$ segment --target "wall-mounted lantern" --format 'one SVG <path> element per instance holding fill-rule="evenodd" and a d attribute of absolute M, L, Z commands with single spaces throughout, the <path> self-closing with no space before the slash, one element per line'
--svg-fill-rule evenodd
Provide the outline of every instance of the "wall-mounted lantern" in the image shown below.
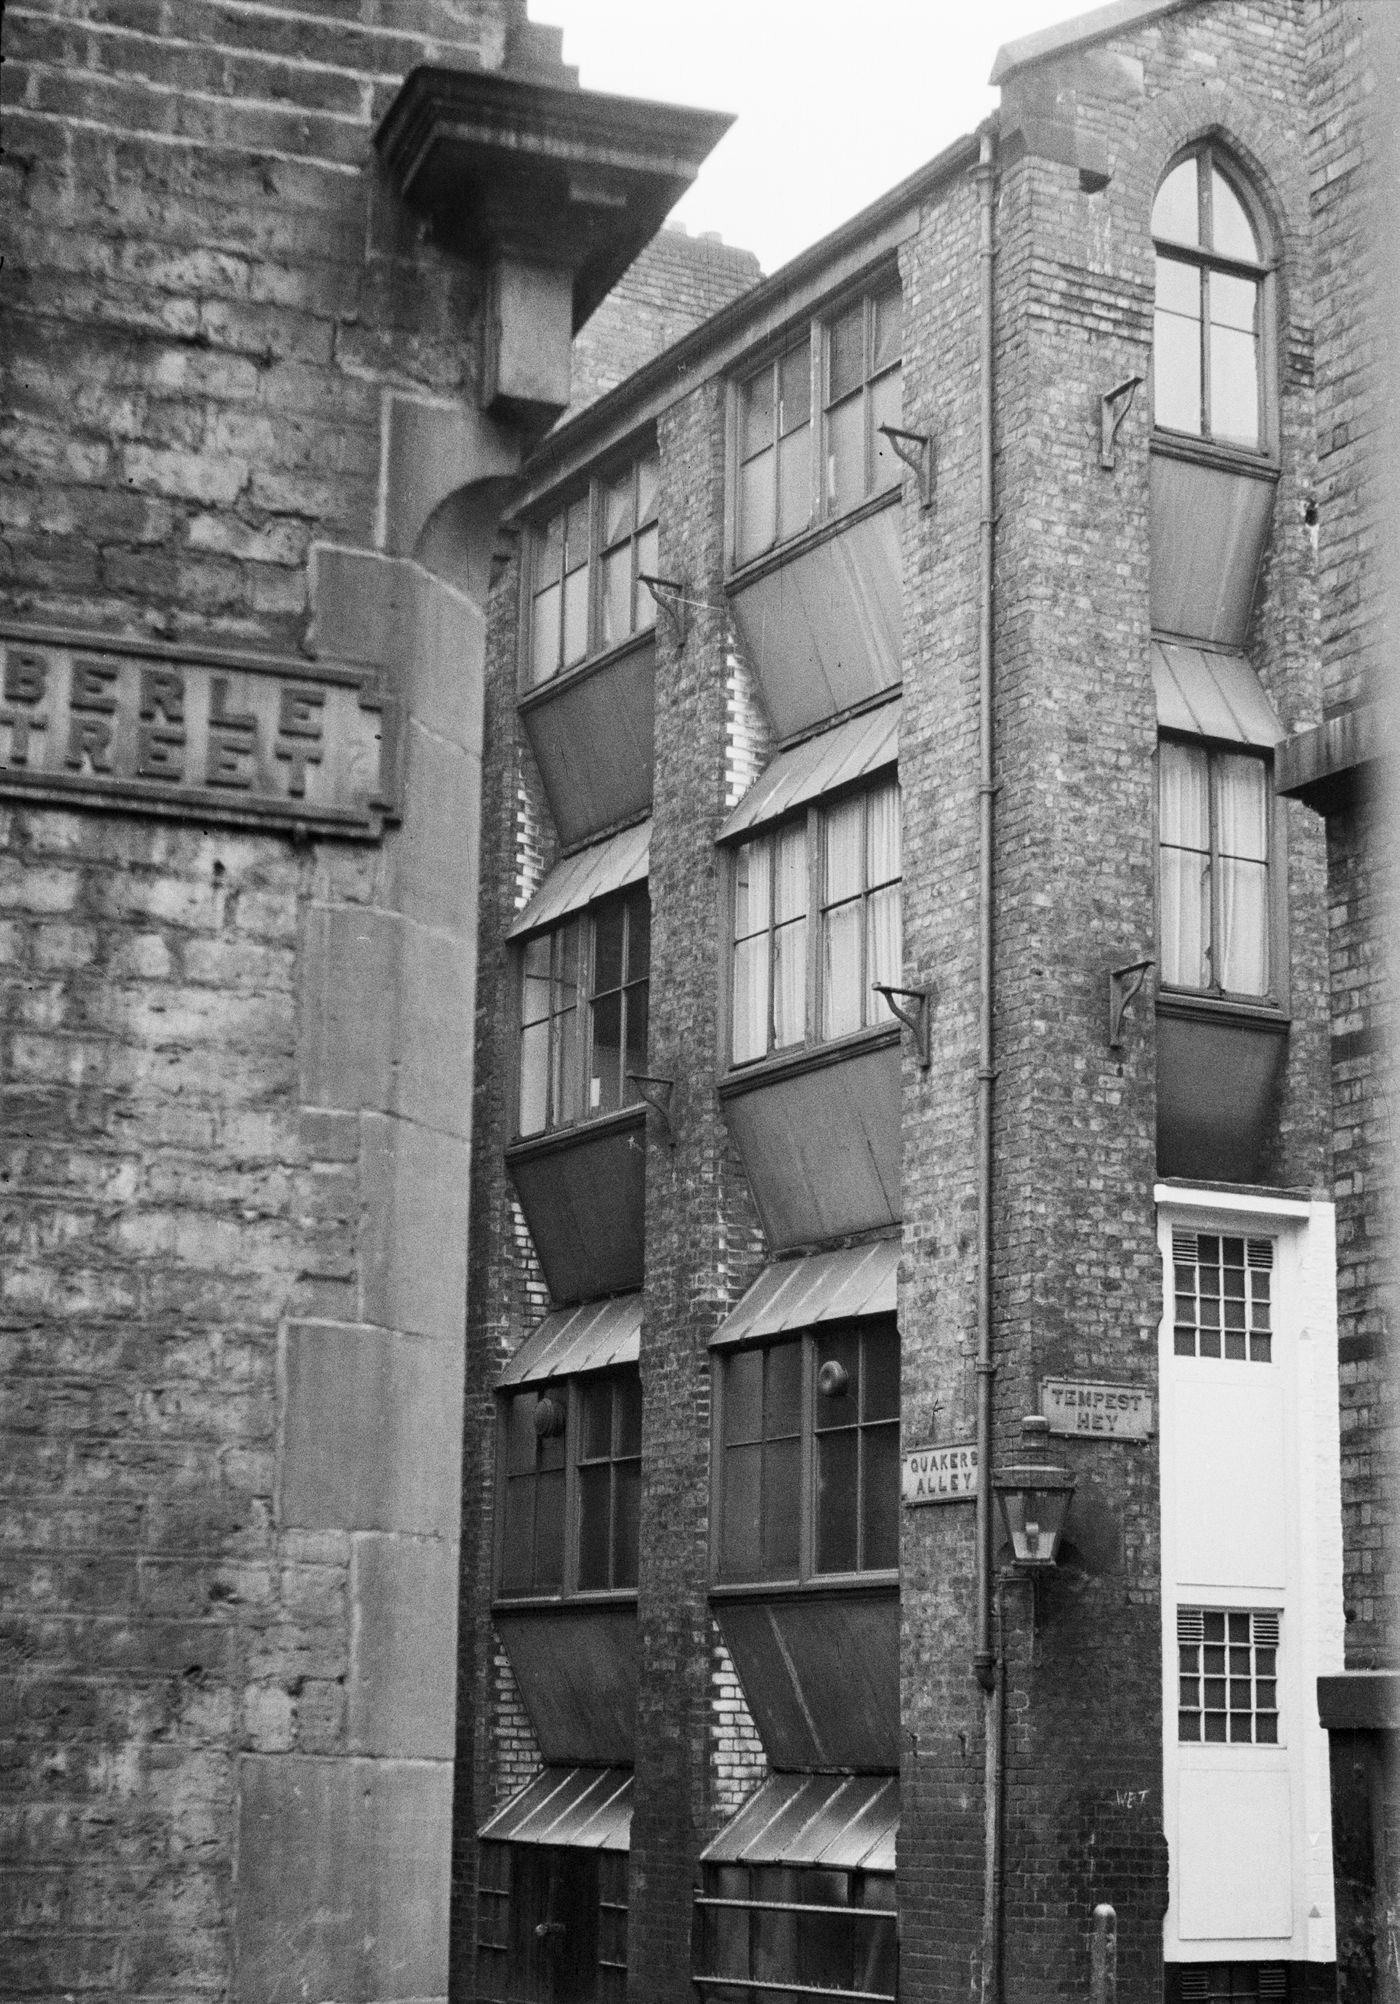
<path fill-rule="evenodd" d="M 1000 1469 L 994 1479 L 994 1487 L 1016 1567 L 1029 1571 L 1053 1568 L 1077 1479 L 1069 1469 L 1048 1461 L 1049 1421 L 1039 1414 L 1023 1418 L 1020 1462 Z"/>

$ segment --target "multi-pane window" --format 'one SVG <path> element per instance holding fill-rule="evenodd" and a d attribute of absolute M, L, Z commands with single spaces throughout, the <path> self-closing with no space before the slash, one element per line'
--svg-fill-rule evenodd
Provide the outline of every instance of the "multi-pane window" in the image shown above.
<path fill-rule="evenodd" d="M 1174 1314 L 1174 1353 L 1179 1356 L 1268 1363 L 1272 1361 L 1272 1289 L 1274 1245 L 1272 1239 L 1177 1229 L 1173 1230 Z"/>
<path fill-rule="evenodd" d="M 645 1071 L 648 1017 L 649 905 L 646 885 L 640 885 L 525 941 L 521 953 L 521 1020 L 518 1097 L 518 1132 L 526 1137 L 637 1103 L 637 1094 L 627 1075 Z"/>
<path fill-rule="evenodd" d="M 1262 318 L 1266 270 L 1258 234 L 1241 194 L 1215 151 L 1208 144 L 1190 154 L 1169 171 L 1159 188 L 1151 217 L 1156 253 L 1156 300 L 1153 361 L 1154 422 L 1161 428 L 1258 450 L 1264 441 L 1261 364 Z"/>
<path fill-rule="evenodd" d="M 502 1401 L 502 1449 L 500 1593 L 505 1597 L 635 1590 L 637 1580 L 641 1436 L 641 1387 L 635 1366 L 513 1392 Z"/>
<path fill-rule="evenodd" d="M 765 2000 L 856 1995 L 873 2004 L 893 2004 L 897 1987 L 897 1940 L 893 1875 L 779 1865 L 707 1865 L 700 1908 L 699 1968 L 694 1979 L 703 1997 L 721 1997 L 729 2004 L 765 2004 Z"/>
<path fill-rule="evenodd" d="M 1277 1611 L 1183 1608 L 1178 1611 L 1179 1739 L 1186 1743 L 1275 1745 L 1279 1743 L 1278 1662 L 1280 1617 Z"/>
<path fill-rule="evenodd" d="M 735 559 L 741 564 L 799 533 L 817 518 L 842 514 L 898 481 L 899 463 L 879 427 L 899 425 L 901 412 L 902 297 L 897 282 L 860 296 L 738 385 L 737 395 L 737 512 Z"/>
<path fill-rule="evenodd" d="M 651 451 L 605 477 L 593 478 L 587 491 L 550 517 L 532 538 L 528 661 L 530 686 L 535 686 L 655 625 L 655 603 L 641 577 L 656 575 L 658 459 Z"/>
<path fill-rule="evenodd" d="M 1263 757 L 1225 751 L 1197 742 L 1164 738 L 1159 745 L 1159 879 L 1161 978 L 1168 985 L 1224 996 L 1255 998 L 1269 995 L 1271 983 L 1269 891 L 1269 765 Z"/>
<path fill-rule="evenodd" d="M 756 1580 L 796 1580 L 893 1569 L 897 1566 L 899 1417 L 898 1338 L 891 1323 L 875 1321 L 819 1328 L 803 1336 L 728 1353 L 722 1358 L 717 1453 L 717 1576 L 722 1584 Z"/>
<path fill-rule="evenodd" d="M 804 1042 L 827 1041 L 891 1019 L 888 1005 L 872 984 L 899 985 L 902 961 L 900 800 L 897 782 L 893 781 L 808 811 L 801 821 L 788 822 L 737 847 L 734 862 L 734 926 L 731 1004 L 732 1062 L 740 1065 Z"/>
<path fill-rule="evenodd" d="M 628 1854 L 591 1848 L 486 1842 L 481 1845 L 477 1934 L 477 1994 L 485 2004 L 518 2004 L 521 1999 L 567 1998 L 579 2004 L 623 2004 L 627 1984 Z"/>

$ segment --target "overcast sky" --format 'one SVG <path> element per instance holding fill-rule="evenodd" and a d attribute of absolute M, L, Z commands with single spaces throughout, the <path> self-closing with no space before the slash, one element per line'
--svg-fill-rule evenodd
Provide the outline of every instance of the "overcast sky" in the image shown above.
<path fill-rule="evenodd" d="M 578 67 L 585 88 L 725 110 L 738 116 L 674 214 L 693 233 L 717 229 L 727 242 L 752 249 L 769 273 L 975 126 L 998 99 L 986 81 L 999 45 L 1090 9 L 1084 0 L 831 0 L 530 0 L 531 18 L 564 28 L 563 59 Z"/>

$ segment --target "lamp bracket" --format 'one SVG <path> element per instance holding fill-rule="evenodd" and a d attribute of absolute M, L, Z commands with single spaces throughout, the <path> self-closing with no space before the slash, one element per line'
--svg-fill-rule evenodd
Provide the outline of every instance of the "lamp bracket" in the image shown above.
<path fill-rule="evenodd" d="M 936 483 L 935 445 L 932 435 L 883 424 L 876 428 L 880 434 L 888 439 L 895 454 L 914 474 L 919 488 L 921 507 L 927 511 L 933 507 Z"/>
<path fill-rule="evenodd" d="M 1123 1045 L 1123 1019 L 1128 1007 L 1143 988 L 1148 972 L 1157 964 L 1153 958 L 1144 958 L 1108 971 L 1109 997 L 1108 1045 L 1110 1049 L 1121 1049 Z"/>
<path fill-rule="evenodd" d="M 665 1078 L 629 1071 L 626 1076 L 629 1083 L 633 1084 L 644 1102 L 659 1115 L 670 1147 L 674 1149 L 676 1145 L 676 1137 L 670 1114 L 670 1104 L 675 1082 L 673 1078 Z"/>
<path fill-rule="evenodd" d="M 931 991 L 926 988 L 903 988 L 872 982 L 872 990 L 882 995 L 893 1013 L 910 1031 L 914 1039 L 920 1069 L 927 1070 L 931 1067 Z M 913 1002 L 915 1006 L 911 1011 L 902 1006 L 897 996 Z"/>
<path fill-rule="evenodd" d="M 687 631 L 687 610 L 691 602 L 687 596 L 685 581 L 638 573 L 639 582 L 645 585 L 670 629 L 677 648 L 684 648 Z"/>
<path fill-rule="evenodd" d="M 1144 379 L 1141 375 L 1134 374 L 1100 396 L 1100 439 L 1099 464 L 1106 470 L 1114 470 L 1116 463 L 1116 444 L 1119 432 L 1132 406 L 1136 391 Z"/>

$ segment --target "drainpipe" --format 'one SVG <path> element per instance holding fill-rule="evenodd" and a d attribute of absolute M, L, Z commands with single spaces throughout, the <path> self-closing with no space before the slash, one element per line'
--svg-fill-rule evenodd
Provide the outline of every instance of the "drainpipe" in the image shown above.
<path fill-rule="evenodd" d="M 976 1503 L 977 1608 L 974 1674 L 985 1696 L 984 1889 L 981 1970 L 981 2004 L 995 2004 L 1000 1988 L 999 1966 L 1003 1725 L 997 1647 L 993 1632 L 993 1577 L 992 1400 L 995 1366 L 992 1353 L 993 1041 L 993 579 L 994 499 L 993 424 L 995 146 L 992 133 L 983 132 L 975 175 L 979 205 L 979 378 L 980 508 L 979 533 L 979 800 L 978 913 L 979 1021 L 977 1135 L 978 1220 L 977 1225 L 977 1389 L 976 1434 L 979 1475 Z"/>

